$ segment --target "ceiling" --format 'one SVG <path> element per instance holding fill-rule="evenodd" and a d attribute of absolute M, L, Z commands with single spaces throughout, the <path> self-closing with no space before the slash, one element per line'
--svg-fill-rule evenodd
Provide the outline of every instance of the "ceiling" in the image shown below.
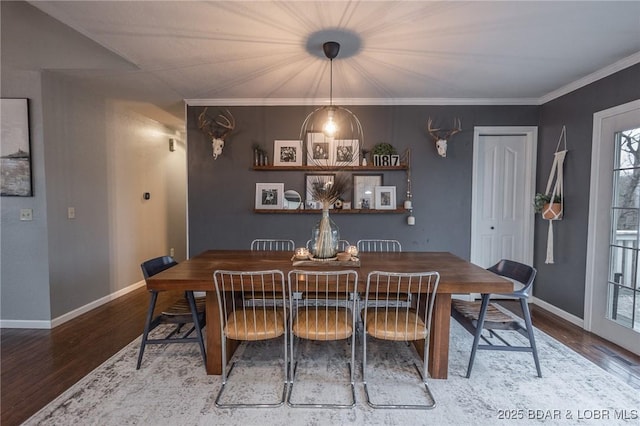
<path fill-rule="evenodd" d="M 583 2 L 511 1 L 323 1 L 319 2 L 299 1 L 29 1 L 31 5 L 93 41 L 101 53 L 92 56 L 80 48 L 70 49 L 63 55 L 51 55 L 49 64 L 39 65 L 85 80 L 133 104 L 151 105 L 161 113 L 183 120 L 183 99 L 195 104 L 211 102 L 221 105 L 282 105 L 326 102 L 329 97 L 329 61 L 322 52 L 323 41 L 339 41 L 343 47 L 333 63 L 333 97 L 342 103 L 379 104 L 537 104 L 563 89 L 619 62 L 624 67 L 640 61 L 640 2 L 587 1 Z M 66 50 L 61 44 L 52 51 Z M 60 25 L 60 31 L 71 31 Z"/>

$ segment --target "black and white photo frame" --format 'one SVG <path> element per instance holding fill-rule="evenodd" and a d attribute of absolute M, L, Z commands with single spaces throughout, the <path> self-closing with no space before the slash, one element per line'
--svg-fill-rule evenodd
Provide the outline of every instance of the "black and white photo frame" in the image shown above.
<path fill-rule="evenodd" d="M 355 139 L 353 140 L 334 140 L 331 146 L 331 155 L 330 160 L 332 165 L 339 166 L 359 166 L 360 156 L 359 141 Z"/>
<path fill-rule="evenodd" d="M 397 208 L 396 203 L 396 186 L 375 186 L 375 209 L 380 210 L 394 210 Z"/>
<path fill-rule="evenodd" d="M 302 143 L 298 140 L 274 140 L 274 150 L 273 165 L 277 167 L 288 166 L 302 166 L 303 155 L 302 150 Z"/>
<path fill-rule="evenodd" d="M 353 189 L 352 208 L 357 209 L 371 209 L 375 208 L 375 188 L 383 184 L 383 174 L 352 174 L 353 183 L 352 187 Z"/>
<path fill-rule="evenodd" d="M 256 183 L 255 200 L 255 209 L 283 209 L 284 183 Z"/>
<path fill-rule="evenodd" d="M 312 166 L 329 166 L 331 163 L 331 141 L 322 133 L 307 133 L 307 140 L 306 148 L 307 152 L 307 165 Z"/>
<path fill-rule="evenodd" d="M 328 185 L 333 184 L 335 178 L 335 174 L 331 173 L 324 173 L 320 174 L 310 173 L 306 173 L 305 176 L 305 184 L 306 192 L 305 207 L 312 209 L 318 209 L 322 208 L 320 201 L 315 199 L 313 195 L 313 190 L 314 186 L 321 185 Z"/>

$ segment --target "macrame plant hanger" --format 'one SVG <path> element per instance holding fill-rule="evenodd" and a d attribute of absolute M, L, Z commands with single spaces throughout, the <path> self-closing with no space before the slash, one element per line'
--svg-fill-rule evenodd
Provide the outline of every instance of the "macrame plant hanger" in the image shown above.
<path fill-rule="evenodd" d="M 550 202 L 545 207 L 543 211 L 543 217 L 549 221 L 547 248 L 545 264 L 554 264 L 553 229 L 553 221 L 561 219 L 563 215 L 564 206 L 563 179 L 563 167 L 567 151 L 566 146 L 566 127 L 563 125 L 559 140 L 556 149 L 553 162 L 548 180 L 545 194 L 550 197 Z M 559 212 L 553 209 L 559 203 L 555 202 L 556 197 L 560 197 L 560 208 Z M 559 151 L 562 142 L 565 150 Z"/>

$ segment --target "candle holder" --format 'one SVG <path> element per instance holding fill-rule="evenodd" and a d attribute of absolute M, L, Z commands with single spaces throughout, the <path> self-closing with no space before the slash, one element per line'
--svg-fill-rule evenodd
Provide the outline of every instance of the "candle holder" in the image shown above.
<path fill-rule="evenodd" d="M 295 257 L 298 259 L 308 259 L 309 257 L 310 252 L 309 251 L 306 247 L 300 247 L 295 249 Z"/>

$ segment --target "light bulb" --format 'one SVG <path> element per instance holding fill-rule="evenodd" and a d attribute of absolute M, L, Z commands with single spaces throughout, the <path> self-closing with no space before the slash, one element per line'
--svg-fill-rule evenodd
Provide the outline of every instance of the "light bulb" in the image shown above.
<path fill-rule="evenodd" d="M 328 117 L 323 127 L 323 132 L 327 137 L 332 138 L 334 137 L 338 129 L 336 124 L 333 119 L 334 113 L 334 112 L 333 108 L 329 108 L 328 113 Z"/>

